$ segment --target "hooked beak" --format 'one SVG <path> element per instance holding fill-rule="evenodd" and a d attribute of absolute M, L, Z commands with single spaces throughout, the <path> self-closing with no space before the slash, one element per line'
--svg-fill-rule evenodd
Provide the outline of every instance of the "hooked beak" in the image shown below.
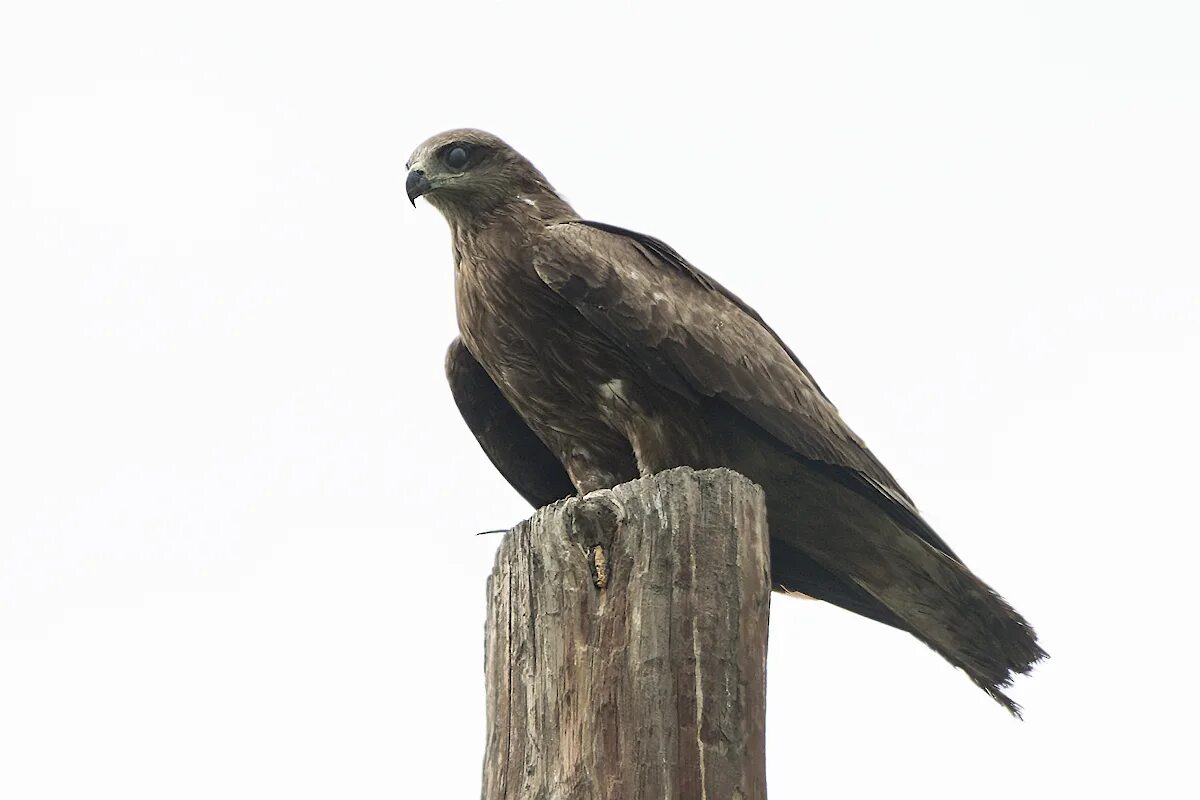
<path fill-rule="evenodd" d="M 406 181 L 406 190 L 407 196 L 414 207 L 416 198 L 423 195 L 430 190 L 431 186 L 423 170 L 419 169 L 413 169 L 408 173 Z"/>

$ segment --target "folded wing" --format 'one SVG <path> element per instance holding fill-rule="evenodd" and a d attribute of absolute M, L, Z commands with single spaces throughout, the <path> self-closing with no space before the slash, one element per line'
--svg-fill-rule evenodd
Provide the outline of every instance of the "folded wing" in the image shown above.
<path fill-rule="evenodd" d="M 793 450 L 798 455 L 827 466 L 830 476 L 873 499 L 900 523 L 945 554 L 957 558 L 943 539 L 921 518 L 911 500 L 888 471 L 843 420 L 798 358 L 752 308 L 684 259 L 673 249 L 656 238 L 596 222 L 580 221 L 549 226 L 537 251 L 535 267 L 543 280 L 647 368 L 648 373 L 665 386 L 682 391 L 692 391 L 723 400 Z"/>
<path fill-rule="evenodd" d="M 446 353 L 445 370 L 456 405 L 471 431 L 494 466 L 532 506 L 540 507 L 573 494 L 575 490 L 565 470 L 557 459 L 524 422 L 459 338 L 455 338 Z"/>

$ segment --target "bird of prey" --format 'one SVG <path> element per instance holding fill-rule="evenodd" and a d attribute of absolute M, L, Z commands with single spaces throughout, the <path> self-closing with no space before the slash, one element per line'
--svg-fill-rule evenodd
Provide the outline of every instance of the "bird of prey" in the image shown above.
<path fill-rule="evenodd" d="M 963 563 L 923 518 L 890 473 L 850 429 L 794 353 L 754 310 L 663 242 L 651 236 L 581 218 L 531 163 L 496 136 L 471 128 L 438 133 L 418 146 L 407 165 L 406 193 L 412 202 L 424 196 L 451 226 L 459 336 L 449 347 L 445 367 L 457 406 L 488 457 L 508 481 L 535 507 L 679 466 L 732 468 L 764 488 L 769 520 L 773 588 L 807 594 L 912 634 L 966 672 L 976 684 L 1015 715 L 1020 708 L 1001 691 L 1045 655 L 1028 623 Z"/>

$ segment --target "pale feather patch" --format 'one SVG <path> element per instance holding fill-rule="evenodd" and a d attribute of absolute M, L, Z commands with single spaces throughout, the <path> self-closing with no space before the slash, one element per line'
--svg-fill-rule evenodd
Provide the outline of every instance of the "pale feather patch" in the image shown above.
<path fill-rule="evenodd" d="M 611 423 L 615 422 L 625 416 L 633 408 L 629 400 L 629 384 L 618 377 L 596 386 L 596 395 L 600 409 L 600 413 Z"/>
<path fill-rule="evenodd" d="M 624 403 L 628 403 L 627 397 L 628 387 L 628 383 L 621 379 L 614 379 L 598 385 L 598 389 L 601 399 L 608 402 L 617 401 Z"/>

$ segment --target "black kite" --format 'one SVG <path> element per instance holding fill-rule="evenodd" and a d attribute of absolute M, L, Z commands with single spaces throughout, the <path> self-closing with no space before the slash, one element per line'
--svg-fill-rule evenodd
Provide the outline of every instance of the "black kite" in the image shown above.
<path fill-rule="evenodd" d="M 848 427 L 800 361 L 756 312 L 657 238 L 581 219 L 529 161 L 491 134 L 465 128 L 438 134 L 419 146 L 408 164 L 407 196 L 423 196 L 447 218 L 452 234 L 460 337 L 450 347 L 445 366 L 458 408 L 492 462 L 534 507 L 678 466 L 731 467 L 764 487 L 770 520 L 772 580 L 777 589 L 800 591 L 910 633 L 932 647 L 1014 714 L 1019 709 L 1000 689 L 1045 656 L 1027 622 L 965 566 L 927 523 L 893 477 Z"/>

